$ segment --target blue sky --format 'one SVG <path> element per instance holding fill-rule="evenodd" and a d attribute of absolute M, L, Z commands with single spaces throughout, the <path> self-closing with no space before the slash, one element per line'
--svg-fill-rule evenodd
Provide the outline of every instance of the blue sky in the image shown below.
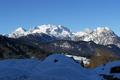
<path fill-rule="evenodd" d="M 30 27 L 34 27 L 38 25 L 45 24 L 60 24 L 65 26 L 71 29 L 71 31 L 80 31 L 85 29 L 86 28 L 91 28 L 93 29 L 99 26 L 105 26 L 109 27 L 119 35 L 120 35 L 120 0 L 0 0 L 0 33 L 2 34 L 9 33 L 15 30 L 16 28 L 21 26 L 27 29 Z"/>

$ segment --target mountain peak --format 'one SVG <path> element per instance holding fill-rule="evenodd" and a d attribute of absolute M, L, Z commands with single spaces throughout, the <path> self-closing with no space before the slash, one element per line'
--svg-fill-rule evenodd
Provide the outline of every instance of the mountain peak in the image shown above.
<path fill-rule="evenodd" d="M 41 29 L 52 29 L 50 30 L 55 29 L 62 29 L 66 30 L 70 32 L 71 31 L 67 28 L 61 25 L 48 24 L 44 24 L 44 25 L 37 26 L 37 30 L 38 28 Z"/>
<path fill-rule="evenodd" d="M 104 32 L 113 32 L 110 28 L 106 27 L 96 27 L 98 28 L 94 30 L 99 33 Z"/>
<path fill-rule="evenodd" d="M 70 38 L 71 33 L 69 29 L 61 25 L 58 25 L 49 24 L 45 25 L 42 25 L 38 26 L 34 29 L 32 33 L 43 33 L 54 36 L 58 37 L 62 37 L 60 38 L 65 37 L 69 36 Z"/>
<path fill-rule="evenodd" d="M 24 28 L 20 27 L 16 29 L 15 32 L 26 32 L 26 30 Z"/>
<path fill-rule="evenodd" d="M 109 32 L 110 28 L 106 27 L 97 27 L 96 31 L 97 30 L 108 30 Z"/>
<path fill-rule="evenodd" d="M 9 37 L 17 37 L 15 36 L 19 37 L 29 34 L 34 34 L 39 33 L 39 34 L 43 33 L 48 35 L 57 37 L 58 38 L 64 38 L 71 37 L 71 33 L 72 34 L 69 29 L 61 25 L 57 25 L 49 24 L 46 25 L 46 24 L 42 25 L 36 27 L 31 30 L 31 29 L 27 31 L 23 28 L 21 27 L 20 27 L 17 29 L 11 34 L 10 35 Z"/>
<path fill-rule="evenodd" d="M 23 36 L 27 35 L 26 30 L 24 28 L 20 27 L 18 28 L 13 32 L 10 34 L 9 33 L 9 37 L 17 38 Z"/>
<path fill-rule="evenodd" d="M 74 33 L 74 37 L 76 37 L 74 39 L 78 41 L 82 40 L 85 41 L 92 41 L 98 44 L 105 45 L 113 44 L 118 46 L 119 47 L 120 47 L 120 43 L 119 38 L 112 30 L 107 27 L 97 27 L 99 28 L 92 30 L 88 30 L 86 33 L 86 31 Z"/>

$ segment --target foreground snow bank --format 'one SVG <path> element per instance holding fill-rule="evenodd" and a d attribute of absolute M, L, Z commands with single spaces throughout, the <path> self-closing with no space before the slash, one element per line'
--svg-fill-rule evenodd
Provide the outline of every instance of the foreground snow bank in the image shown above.
<path fill-rule="evenodd" d="M 110 62 L 106 64 L 100 66 L 93 70 L 94 72 L 95 73 L 99 75 L 104 75 L 111 76 L 115 78 L 119 78 L 117 79 L 113 79 L 116 80 L 120 80 L 120 61 L 113 61 L 115 62 Z"/>
<path fill-rule="evenodd" d="M 101 66 L 95 69 L 91 70 L 83 68 L 80 64 L 76 63 L 73 59 L 65 56 L 61 54 L 55 54 L 50 56 L 43 61 L 41 62 L 40 60 L 32 59 L 21 59 L 15 60 L 17 59 L 12 60 L 8 60 L 0 61 L 0 80 L 101 80 L 100 74 L 110 74 L 109 71 L 112 67 L 116 66 L 120 66 L 120 62 L 119 61 L 117 62 L 109 63 L 103 66 Z M 116 76 L 120 76 L 118 73 Z"/>

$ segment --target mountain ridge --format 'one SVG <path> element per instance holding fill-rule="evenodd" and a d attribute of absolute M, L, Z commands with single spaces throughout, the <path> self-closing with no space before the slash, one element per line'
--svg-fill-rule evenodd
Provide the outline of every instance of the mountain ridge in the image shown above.
<path fill-rule="evenodd" d="M 120 47 L 120 37 L 113 32 L 112 30 L 107 27 L 98 27 L 98 28 L 93 30 L 89 29 L 84 30 L 86 31 L 75 32 L 72 32 L 67 28 L 61 25 L 56 25 L 46 24 L 48 25 L 44 25 L 38 26 L 32 29 L 29 29 L 28 31 L 23 28 L 21 28 L 21 27 L 16 30 L 10 34 L 9 35 L 8 37 L 15 38 L 20 38 L 25 36 L 34 35 L 32 36 L 37 36 L 37 39 L 41 34 L 45 34 L 51 37 L 53 37 L 59 40 L 65 40 L 80 41 L 92 41 L 96 43 L 97 44 L 105 45 L 109 45 L 112 44 L 117 46 Z"/>

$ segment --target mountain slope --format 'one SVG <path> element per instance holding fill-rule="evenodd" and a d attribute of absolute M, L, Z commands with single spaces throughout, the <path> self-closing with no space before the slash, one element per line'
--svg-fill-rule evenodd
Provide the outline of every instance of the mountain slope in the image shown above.
<path fill-rule="evenodd" d="M 29 42 L 30 41 L 25 42 L 21 40 L 17 39 L 10 38 L 3 36 L 0 35 L 0 59 L 8 59 L 15 58 L 13 59 L 20 58 L 30 58 L 34 57 L 38 58 L 36 57 L 43 59 L 41 58 L 45 58 L 46 55 L 49 55 L 47 54 L 41 49 L 33 43 Z"/>

